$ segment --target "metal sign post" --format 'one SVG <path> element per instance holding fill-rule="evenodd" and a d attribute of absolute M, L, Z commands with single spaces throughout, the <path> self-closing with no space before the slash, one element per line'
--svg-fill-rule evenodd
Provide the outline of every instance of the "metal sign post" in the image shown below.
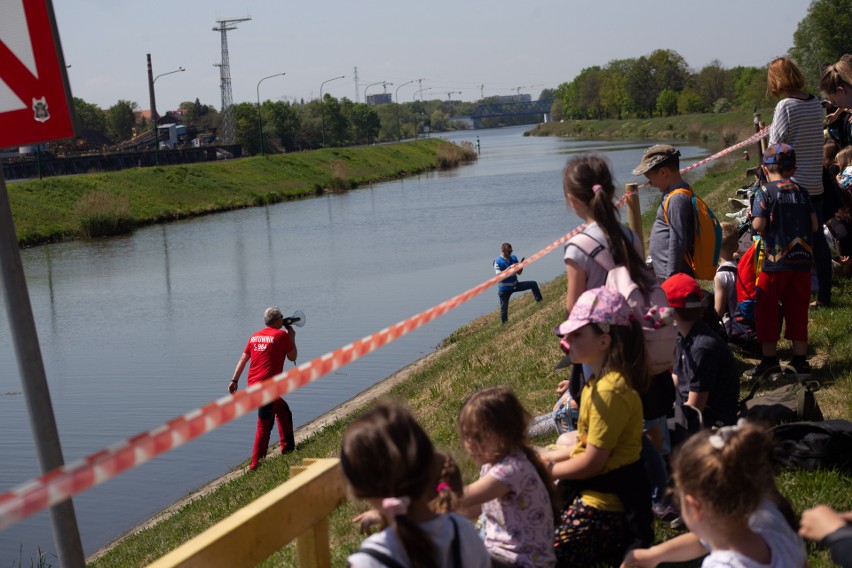
<path fill-rule="evenodd" d="M 3 3 L 1 16 L 6 23 L 0 33 L 0 79 L 9 89 L 0 96 L 0 147 L 37 143 L 73 137 L 73 111 L 57 29 L 50 0 L 17 0 Z M 6 308 L 38 459 L 43 474 L 62 466 L 64 462 L 24 273 L 5 180 L 0 171 L 0 268 Z M 70 499 L 50 508 L 50 516 L 59 562 L 65 568 L 84 568 L 85 560 L 72 501 Z"/>

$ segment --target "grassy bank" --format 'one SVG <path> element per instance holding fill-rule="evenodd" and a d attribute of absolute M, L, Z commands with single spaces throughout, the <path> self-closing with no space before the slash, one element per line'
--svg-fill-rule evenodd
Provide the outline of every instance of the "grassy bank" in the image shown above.
<path fill-rule="evenodd" d="M 591 138 L 626 139 L 684 140 L 706 142 L 710 141 L 722 143 L 726 146 L 743 139 L 754 133 L 753 124 L 753 113 L 746 111 L 732 111 L 718 114 L 706 113 L 657 118 L 589 120 L 569 120 L 540 124 L 528 134 L 539 136 L 561 136 Z M 770 124 L 772 116 L 772 108 L 761 109 L 761 120 Z"/>
<path fill-rule="evenodd" d="M 544 301 L 536 305 L 528 293 L 513 299 L 509 324 L 502 326 L 496 311 L 476 320 L 447 337 L 439 353 L 389 392 L 411 408 L 437 445 L 452 452 L 463 466 L 466 481 L 472 481 L 478 472 L 459 444 L 454 423 L 463 399 L 478 389 L 502 383 L 514 388 L 528 409 L 539 415 L 552 409 L 555 385 L 563 376 L 551 369 L 561 356 L 551 331 L 563 318 L 564 276 L 542 286 Z M 176 514 L 158 524 L 124 539 L 91 566 L 140 566 L 150 562 L 288 479 L 290 467 L 307 457 L 337 456 L 341 436 L 351 418 L 345 416 L 301 443 L 296 454 L 271 457 L 252 475 L 238 475 L 207 495 L 180 509 Z M 826 418 L 852 418 L 852 345 L 848 340 L 848 322 L 852 316 L 852 282 L 838 280 L 832 309 L 811 313 L 812 346 L 814 373 L 818 379 L 835 381 L 816 394 Z M 849 479 L 832 472 L 810 473 L 786 472 L 781 475 L 781 487 L 799 512 L 816 502 L 825 502 L 842 509 L 852 509 Z M 712 168 L 696 188 L 719 211 L 726 211 L 726 199 L 742 181 L 742 161 Z M 357 547 L 362 538 L 349 520 L 364 507 L 356 503 L 343 506 L 330 519 L 333 566 L 343 565 L 347 555 Z M 263 566 L 295 566 L 293 545 L 274 554 Z M 826 553 L 811 548 L 811 566 L 830 566 Z M 788 355 L 782 344 L 782 356 Z"/>
<path fill-rule="evenodd" d="M 440 139 L 428 139 L 415 142 L 369 147 L 329 149 L 283 155 L 263 156 L 227 161 L 123 170 L 118 172 L 49 178 L 7 184 L 19 243 L 29 245 L 71 238 L 115 234 L 128 231 L 133 227 L 233 209 L 267 204 L 314 195 L 328 190 L 341 191 L 369 183 L 392 179 L 438 168 L 452 167 L 461 161 L 476 158 L 471 149 L 463 149 Z"/>

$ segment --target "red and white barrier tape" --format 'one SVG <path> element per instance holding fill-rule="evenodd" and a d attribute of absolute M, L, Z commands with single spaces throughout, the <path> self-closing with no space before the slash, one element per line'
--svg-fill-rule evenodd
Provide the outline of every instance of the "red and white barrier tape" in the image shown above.
<path fill-rule="evenodd" d="M 175 419 L 150 431 L 133 437 L 34 479 L 0 495 L 0 531 L 43 509 L 54 505 L 182 445 L 282 396 L 292 392 L 339 368 L 356 360 L 416 329 L 464 303 L 564 243 L 586 225 L 582 225 L 520 263 L 467 291 L 396 324 L 241 391 L 224 397 Z"/>
<path fill-rule="evenodd" d="M 586 226 L 581 225 L 519 264 L 460 294 L 396 324 L 278 375 L 268 380 L 214 401 L 145 433 L 139 434 L 74 462 L 51 471 L 0 494 L 0 531 L 43 509 L 50 507 L 184 444 L 284 395 L 292 392 L 339 368 L 348 364 L 409 333 L 473 298 L 495 284 L 542 257 L 566 242 Z M 687 171 L 746 145 L 753 143 L 769 132 L 764 130 L 741 142 L 682 170 Z M 617 207 L 624 205 L 630 197 L 628 193 L 615 202 Z"/>

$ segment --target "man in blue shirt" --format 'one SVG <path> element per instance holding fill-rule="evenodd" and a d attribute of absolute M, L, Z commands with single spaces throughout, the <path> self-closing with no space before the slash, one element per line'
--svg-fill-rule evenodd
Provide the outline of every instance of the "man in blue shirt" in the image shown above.
<path fill-rule="evenodd" d="M 537 302 L 542 301 L 542 296 L 536 281 L 518 281 L 518 275 L 522 274 L 523 269 L 499 282 L 498 289 L 498 294 L 500 305 L 500 314 L 502 323 L 506 323 L 508 318 L 508 308 L 510 296 L 515 292 L 531 290 Z M 518 259 L 512 254 L 513 250 L 509 243 L 503 243 L 501 247 L 501 256 L 497 257 L 494 262 L 495 273 L 499 274 L 507 269 L 511 266 L 519 263 Z"/>

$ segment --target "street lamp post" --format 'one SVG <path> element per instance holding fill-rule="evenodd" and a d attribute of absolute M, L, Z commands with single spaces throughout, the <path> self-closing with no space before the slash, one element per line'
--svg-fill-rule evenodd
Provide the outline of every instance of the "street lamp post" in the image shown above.
<path fill-rule="evenodd" d="M 398 92 L 401 87 L 415 82 L 415 80 L 411 80 L 398 86 L 395 90 L 395 98 L 397 105 L 397 115 L 398 137 L 398 142 L 402 141 L 401 140 L 401 134 L 400 111 L 400 105 L 398 97 Z"/>
<path fill-rule="evenodd" d="M 383 80 L 367 85 L 364 90 L 364 100 L 367 105 L 367 91 L 371 86 L 382 84 L 385 88 L 388 86 L 393 86 L 393 83 L 388 82 Z M 365 138 L 369 145 L 369 134 L 367 130 L 367 125 L 365 121 Z"/>
<path fill-rule="evenodd" d="M 152 117 L 154 124 L 155 163 L 159 166 L 159 152 L 158 129 L 158 114 L 156 110 L 156 105 L 155 101 L 154 88 L 157 79 L 164 76 L 185 71 L 185 68 L 179 67 L 178 69 L 158 75 L 151 80 L 150 87 L 150 95 L 152 103 Z M 149 78 L 150 74 L 150 57 L 149 59 Z"/>
<path fill-rule="evenodd" d="M 259 88 L 261 83 L 265 80 L 273 77 L 282 76 L 287 73 L 281 72 L 263 78 L 259 80 L 256 87 L 257 95 L 258 116 L 259 122 L 260 150 L 261 155 L 264 155 L 263 144 L 262 121 L 262 116 L 260 104 L 260 99 Z"/>
<path fill-rule="evenodd" d="M 337 80 L 345 78 L 345 75 L 340 75 L 342 76 L 335 77 L 322 82 L 320 89 L 321 122 L 322 138 L 322 144 L 324 148 L 326 144 L 325 138 L 324 123 L 324 109 L 323 88 L 326 83 Z"/>

